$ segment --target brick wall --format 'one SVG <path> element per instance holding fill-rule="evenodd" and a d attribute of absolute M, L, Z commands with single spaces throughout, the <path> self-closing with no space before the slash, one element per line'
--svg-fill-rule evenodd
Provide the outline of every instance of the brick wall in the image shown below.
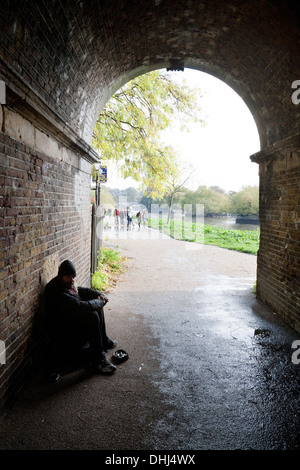
<path fill-rule="evenodd" d="M 296 136 L 280 143 L 253 156 L 252 160 L 260 164 L 260 212 L 261 238 L 258 259 L 257 290 L 259 298 L 272 307 L 275 313 L 280 314 L 291 326 L 300 331 L 300 136 Z"/>
<path fill-rule="evenodd" d="M 88 2 L 35 1 L 17 2 L 2 0 L 0 12 L 0 79 L 6 83 L 8 92 L 8 107 L 0 107 L 1 151 L 1 180 L 0 209 L 3 223 L 1 239 L 3 256 L 0 267 L 0 339 L 7 345 L 7 366 L 0 366 L 1 394 L 6 393 L 19 366 L 29 358 L 30 342 L 43 285 L 56 272 L 59 261 L 67 256 L 73 259 L 82 276 L 81 282 L 88 282 L 89 232 L 89 162 L 89 147 L 95 122 L 102 107 L 114 91 L 134 77 L 153 69 L 167 67 L 175 60 L 184 66 L 210 73 L 223 80 L 240 94 L 253 114 L 258 127 L 262 147 L 267 149 L 257 157 L 261 174 L 261 247 L 258 258 L 258 291 L 261 298 L 297 326 L 299 322 L 299 270 L 298 219 L 299 141 L 291 141 L 289 148 L 279 142 L 299 132 L 300 106 L 292 103 L 292 83 L 300 78 L 299 45 L 299 10 L 295 2 L 262 0 L 231 1 L 167 0 L 125 2 L 121 0 L 92 0 Z M 270 149 L 278 141 L 279 147 Z"/>
<path fill-rule="evenodd" d="M 291 84 L 300 77 L 299 50 L 299 10 L 294 2 L 287 0 L 237 0 L 213 2 L 209 0 L 158 0 L 154 1 L 95 0 L 75 2 L 63 2 L 59 0 L 15 2 L 2 0 L 0 12 L 0 61 L 10 66 L 0 71 L 0 78 L 24 92 L 26 98 L 48 107 L 79 135 L 90 144 L 95 122 L 101 108 L 114 91 L 135 76 L 155 68 L 166 68 L 175 58 L 186 67 L 191 67 L 213 74 L 230 85 L 241 95 L 252 111 L 259 127 L 262 145 L 269 145 L 299 131 L 300 110 L 291 103 Z"/>
<path fill-rule="evenodd" d="M 36 128 L 22 117 L 2 106 L 0 127 L 5 132 L 0 134 L 0 158 L 1 174 L 0 197 L 1 228 L 0 293 L 0 340 L 4 341 L 6 349 L 6 365 L 0 365 L 0 402 L 4 403 L 6 395 L 19 385 L 18 375 L 21 377 L 32 358 L 32 347 L 38 347 L 37 334 L 40 328 L 42 296 L 45 284 L 56 275 L 59 263 L 66 258 L 73 260 L 78 272 L 78 282 L 82 285 L 90 285 L 90 164 Z"/>

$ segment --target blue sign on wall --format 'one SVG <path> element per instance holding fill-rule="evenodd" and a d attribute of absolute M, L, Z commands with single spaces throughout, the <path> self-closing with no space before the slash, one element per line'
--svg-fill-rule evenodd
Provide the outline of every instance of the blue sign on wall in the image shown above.
<path fill-rule="evenodd" d="M 101 166 L 99 172 L 99 181 L 103 183 L 106 182 L 107 182 L 107 167 L 105 166 Z"/>

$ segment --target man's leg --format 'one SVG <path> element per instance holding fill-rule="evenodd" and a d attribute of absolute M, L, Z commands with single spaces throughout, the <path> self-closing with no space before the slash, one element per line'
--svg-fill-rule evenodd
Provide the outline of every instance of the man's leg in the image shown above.
<path fill-rule="evenodd" d="M 99 311 L 94 311 L 87 315 L 85 321 L 85 327 L 88 339 L 90 346 L 91 357 L 92 361 L 97 368 L 102 372 L 106 373 L 115 371 L 116 367 L 107 360 L 105 352 L 108 348 L 110 341 L 106 334 L 105 322 L 103 308 Z"/>
<path fill-rule="evenodd" d="M 98 313 L 100 325 L 101 343 L 102 341 L 103 350 L 106 352 L 116 346 L 116 342 L 112 340 L 107 336 L 106 329 L 104 310 L 102 307 L 97 313 Z"/>

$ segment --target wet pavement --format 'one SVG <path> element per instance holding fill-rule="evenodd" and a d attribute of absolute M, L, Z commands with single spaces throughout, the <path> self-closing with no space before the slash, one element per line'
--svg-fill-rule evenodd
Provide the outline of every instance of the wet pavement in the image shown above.
<path fill-rule="evenodd" d="M 292 362 L 293 342 L 300 339 L 300 334 L 290 328 L 268 308 L 258 301 L 253 293 L 256 270 L 256 257 L 211 246 L 203 246 L 170 239 L 146 229 L 120 232 L 108 229 L 105 233 L 105 245 L 119 248 L 128 259 L 128 268 L 109 295 L 110 299 L 106 312 L 108 331 L 119 340 L 119 346 L 129 352 L 129 360 L 119 366 L 117 372 L 111 377 L 98 376 L 82 371 L 63 376 L 57 384 L 46 386 L 39 374 L 34 377 L 2 424 L 0 434 L 0 449 L 54 449 L 237 450 L 283 450 L 300 448 L 299 420 L 300 414 L 300 365 Z"/>
<path fill-rule="evenodd" d="M 288 327 L 268 309 L 257 300 L 253 292 L 256 270 L 256 257 L 213 247 L 198 246 L 180 241 L 168 242 L 165 236 L 160 241 L 156 241 L 156 257 L 160 260 L 155 263 L 145 244 L 143 255 L 135 244 L 137 261 L 133 275 L 148 279 L 141 307 L 155 337 L 159 338 L 160 374 L 157 384 L 164 398 L 164 414 L 157 425 L 156 444 L 160 449 L 159 442 L 168 442 L 168 448 L 195 449 L 276 449 L 299 448 L 300 440 L 300 366 L 292 363 L 292 344 L 300 335 Z M 133 249 L 129 239 L 139 235 L 130 234 L 127 238 L 127 248 Z"/>

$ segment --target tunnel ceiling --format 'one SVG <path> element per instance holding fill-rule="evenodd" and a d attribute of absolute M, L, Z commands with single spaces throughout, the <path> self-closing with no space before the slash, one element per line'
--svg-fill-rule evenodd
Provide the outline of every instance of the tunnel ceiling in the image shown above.
<path fill-rule="evenodd" d="M 299 132 L 300 106 L 296 106 L 291 100 L 293 80 L 300 80 L 300 69 L 299 8 L 295 1 L 273 0 L 218 1 L 204 0 L 142 0 L 40 1 L 15 1 L 1 0 L 1 67 L 0 76 L 16 94 L 65 128 L 66 132 L 73 130 L 90 145 L 92 131 L 99 112 L 114 91 L 134 77 L 154 69 L 172 66 L 198 69 L 215 75 L 236 90 L 249 107 L 256 121 L 263 147 Z"/>

